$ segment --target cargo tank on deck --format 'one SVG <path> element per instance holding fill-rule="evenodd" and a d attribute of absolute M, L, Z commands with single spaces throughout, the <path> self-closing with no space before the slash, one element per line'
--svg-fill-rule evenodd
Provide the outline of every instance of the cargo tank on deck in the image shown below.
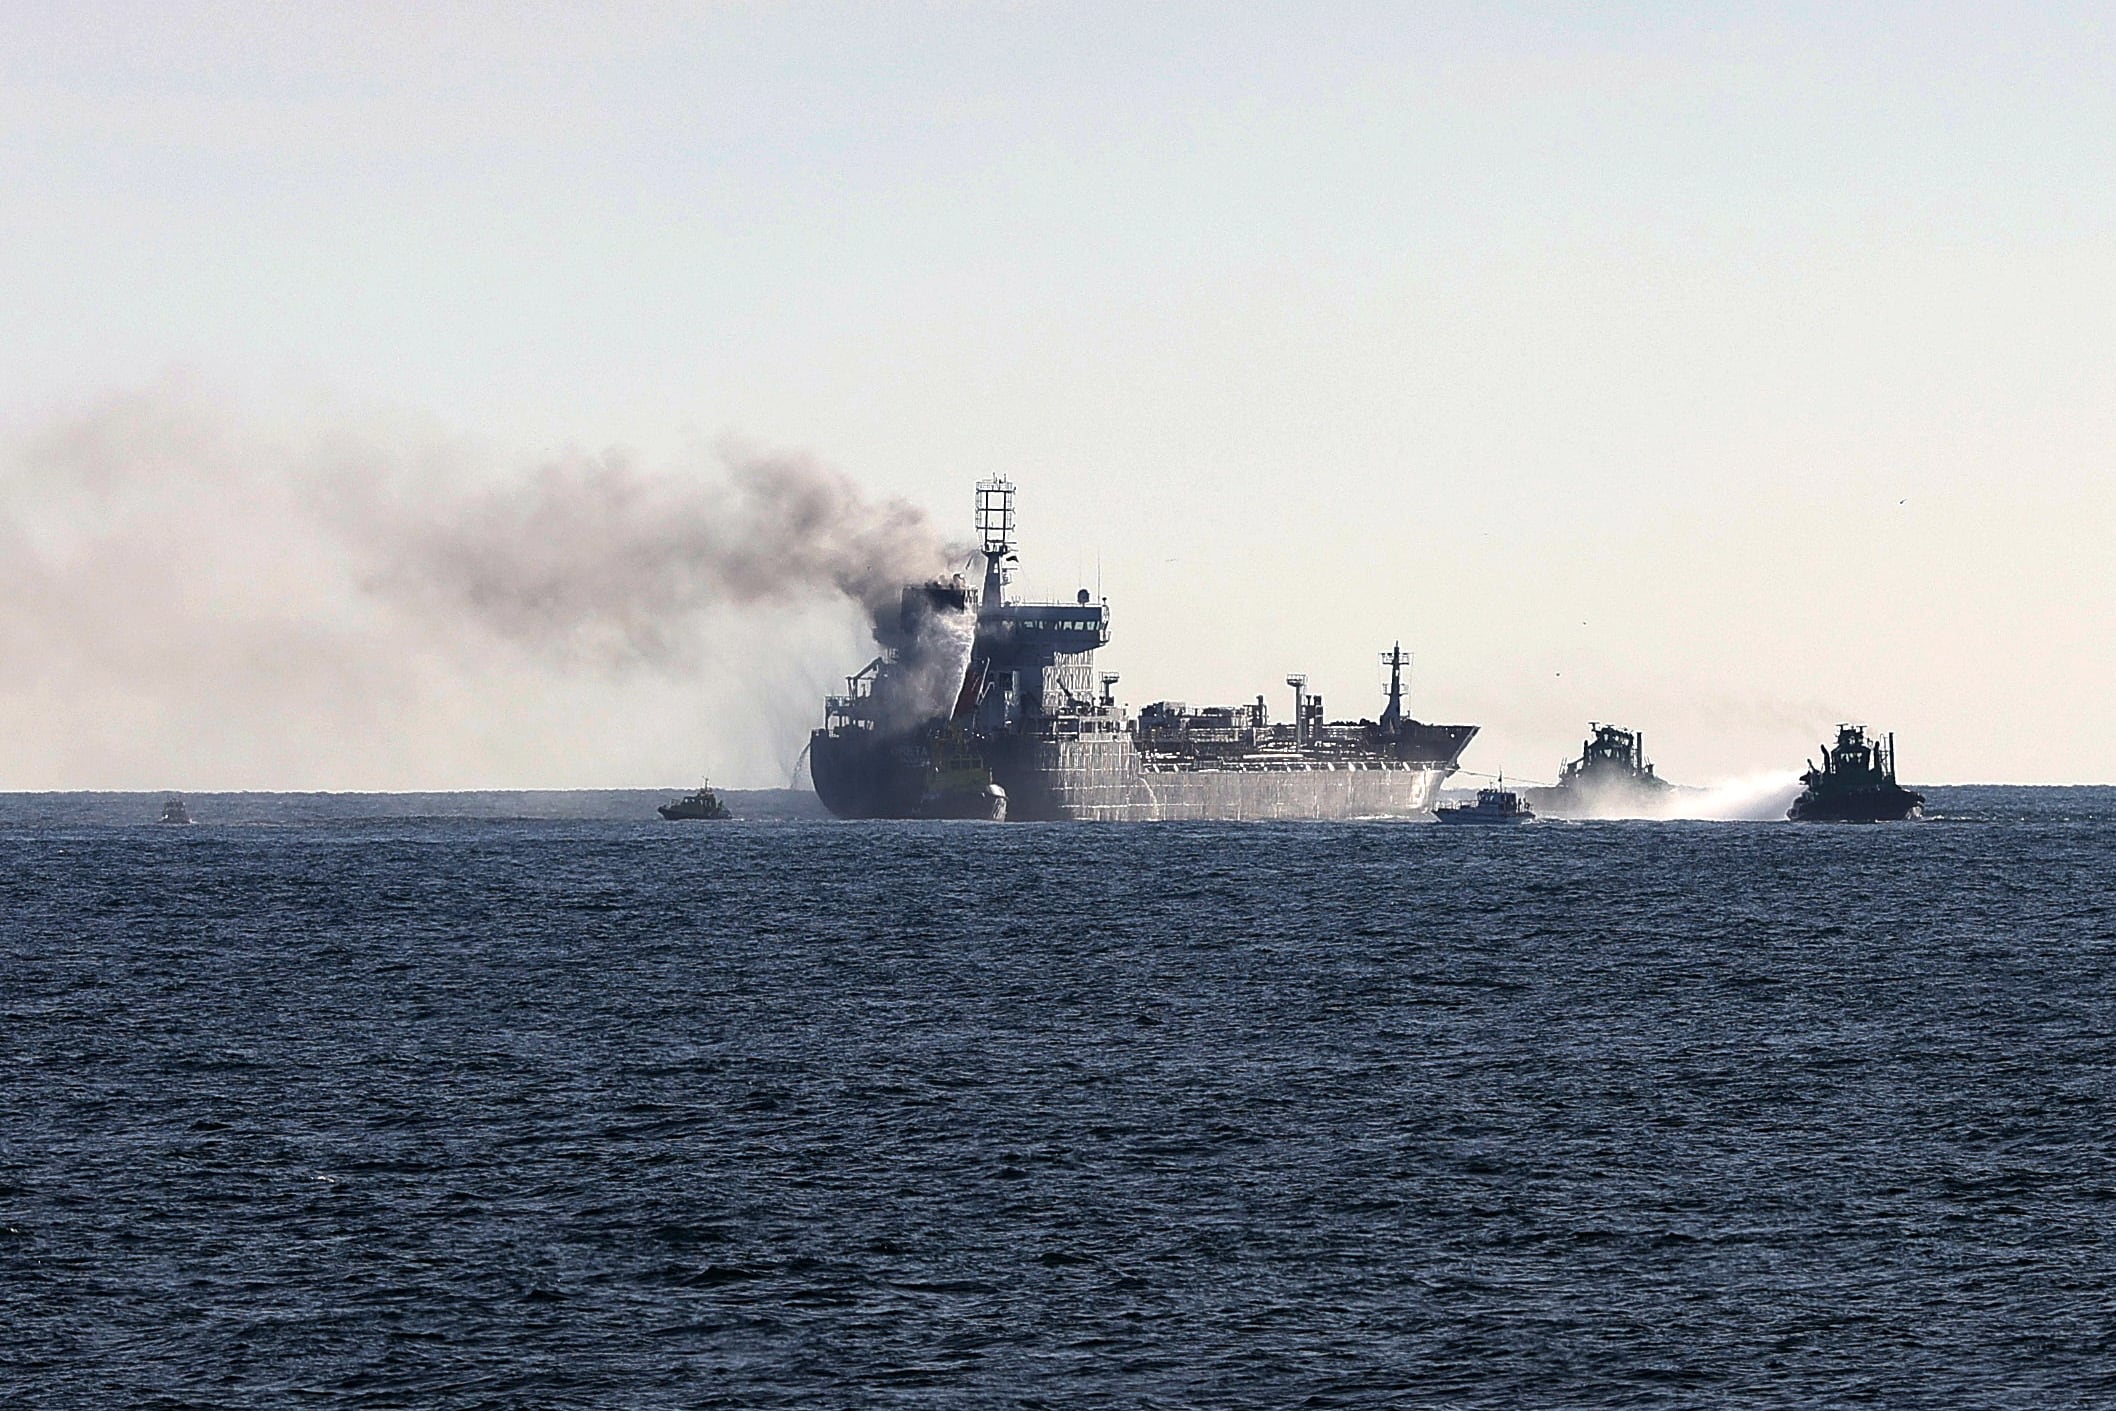
<path fill-rule="evenodd" d="M 1017 602 L 1006 593 L 1015 546 L 1014 486 L 997 478 L 977 485 L 976 516 L 983 570 L 979 589 L 959 577 L 907 587 L 879 655 L 825 703 L 825 722 L 809 739 L 810 770 L 819 799 L 841 818 L 903 818 L 964 813 L 1017 820 L 1339 819 L 1424 816 L 1478 727 L 1423 724 L 1404 715 L 1401 648 L 1384 655 L 1391 684 L 1378 720 L 1330 721 L 1303 676 L 1291 677 L 1293 718 L 1275 722 L 1262 695 L 1244 705 L 1199 708 L 1161 701 L 1131 716 L 1114 698 L 1115 675 L 1096 673 L 1093 653 L 1110 639 L 1109 607 L 1082 590 L 1073 602 Z M 935 808 L 936 798 L 991 798 L 990 809 Z"/>
<path fill-rule="evenodd" d="M 1896 781 L 1893 735 L 1869 740 L 1862 725 L 1840 724 L 1836 744 L 1825 749 L 1820 768 L 1810 764 L 1801 781 L 1805 787 L 1786 814 L 1793 821 L 1885 822 L 1919 817 L 1924 799 L 1920 793 L 1902 788 Z"/>

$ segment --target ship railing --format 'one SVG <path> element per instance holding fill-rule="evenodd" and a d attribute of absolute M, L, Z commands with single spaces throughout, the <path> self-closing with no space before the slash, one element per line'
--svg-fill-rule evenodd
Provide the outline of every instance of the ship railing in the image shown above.
<path fill-rule="evenodd" d="M 1034 722 L 1030 731 L 1036 738 L 1051 740 L 1077 740 L 1086 736 L 1122 733 L 1125 723 L 1113 715 L 1083 712 L 1079 714 L 1056 715 L 1043 718 Z"/>
<path fill-rule="evenodd" d="M 1141 768 L 1158 771 L 1194 771 L 1207 769 L 1230 772 L 1287 773 L 1344 772 L 1412 772 L 1436 767 L 1435 763 L 1393 759 L 1293 759 L 1282 757 L 1225 755 L 1154 747 L 1142 746 Z"/>

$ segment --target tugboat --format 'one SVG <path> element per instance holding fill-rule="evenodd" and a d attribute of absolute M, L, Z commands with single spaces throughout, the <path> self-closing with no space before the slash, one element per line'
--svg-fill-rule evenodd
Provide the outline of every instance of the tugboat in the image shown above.
<path fill-rule="evenodd" d="M 1836 743 L 1825 749 L 1820 769 L 1811 764 L 1801 778 L 1805 788 L 1786 814 L 1793 821 L 1882 822 L 1920 817 L 1924 796 L 1899 786 L 1896 778 L 1893 734 L 1869 740 L 1862 725 L 1839 725 Z"/>
<path fill-rule="evenodd" d="M 1506 825 L 1534 822 L 1536 816 L 1516 792 L 1495 787 L 1478 790 L 1476 803 L 1442 807 L 1435 810 L 1435 817 L 1439 822 L 1451 824 Z"/>
<path fill-rule="evenodd" d="M 666 820 L 723 820 L 730 817 L 729 811 L 706 784 L 690 795 L 669 804 L 658 806 L 656 811 Z"/>
<path fill-rule="evenodd" d="M 1643 735 L 1621 727 L 1591 723 L 1592 737 L 1583 744 L 1582 756 L 1563 765 L 1557 785 L 1530 790 L 1530 803 L 1553 816 L 1574 818 L 1610 818 L 1658 816 L 1677 794 L 1677 787 L 1660 778 L 1643 752 Z"/>
<path fill-rule="evenodd" d="M 191 819 L 181 796 L 171 796 L 163 805 L 159 820 L 161 824 L 182 825 L 191 823 Z"/>
<path fill-rule="evenodd" d="M 937 731 L 931 751 L 932 767 L 914 812 L 915 817 L 934 819 L 961 819 L 1006 822 L 1009 801 L 1006 790 L 994 781 L 993 776 L 962 729 L 952 724 Z"/>

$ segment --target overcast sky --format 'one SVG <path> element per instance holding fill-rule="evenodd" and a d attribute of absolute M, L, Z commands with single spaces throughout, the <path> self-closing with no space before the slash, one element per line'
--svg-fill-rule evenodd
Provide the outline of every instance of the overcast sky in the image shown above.
<path fill-rule="evenodd" d="M 803 452 L 964 532 L 975 478 L 1017 479 L 1028 587 L 1107 592 L 1126 699 L 1244 700 L 1304 670 L 1338 716 L 1378 709 L 1378 652 L 1398 637 L 1416 654 L 1415 713 L 1484 726 L 1466 767 L 1546 780 L 1594 719 L 1641 728 L 1667 777 L 1699 782 L 1798 765 L 1838 719 L 1894 730 L 1914 781 L 2115 781 L 2116 28 L 2107 5 L 358 5 L 0 5 L 0 431 L 6 437 L 0 787 L 436 787 L 783 782 L 828 683 L 864 661 L 856 612 L 825 603 L 702 622 L 703 647 L 644 664 L 458 654 L 359 617 L 365 581 L 279 501 L 329 447 L 377 446 L 405 496 L 441 461 L 500 477 L 582 455 L 709 479 L 716 445 Z"/>

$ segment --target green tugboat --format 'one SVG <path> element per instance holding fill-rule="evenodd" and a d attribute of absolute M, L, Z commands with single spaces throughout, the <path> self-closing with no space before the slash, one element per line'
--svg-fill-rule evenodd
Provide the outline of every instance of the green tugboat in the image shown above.
<path fill-rule="evenodd" d="M 1793 821 L 1872 822 L 1899 821 L 1920 816 L 1924 796 L 1899 786 L 1896 778 L 1893 734 L 1869 740 L 1862 725 L 1840 725 L 1835 745 L 1826 748 L 1820 768 L 1811 764 L 1801 778 L 1806 790 L 1795 800 L 1787 815 Z"/>
<path fill-rule="evenodd" d="M 693 820 L 723 820 L 732 816 L 708 786 L 702 785 L 696 792 L 672 803 L 658 806 L 656 811 L 666 820 L 676 821 Z"/>
<path fill-rule="evenodd" d="M 913 815 L 920 818 L 1006 821 L 1009 800 L 1005 789 L 997 784 L 964 729 L 951 723 L 936 730 L 931 743 L 932 768 Z"/>

